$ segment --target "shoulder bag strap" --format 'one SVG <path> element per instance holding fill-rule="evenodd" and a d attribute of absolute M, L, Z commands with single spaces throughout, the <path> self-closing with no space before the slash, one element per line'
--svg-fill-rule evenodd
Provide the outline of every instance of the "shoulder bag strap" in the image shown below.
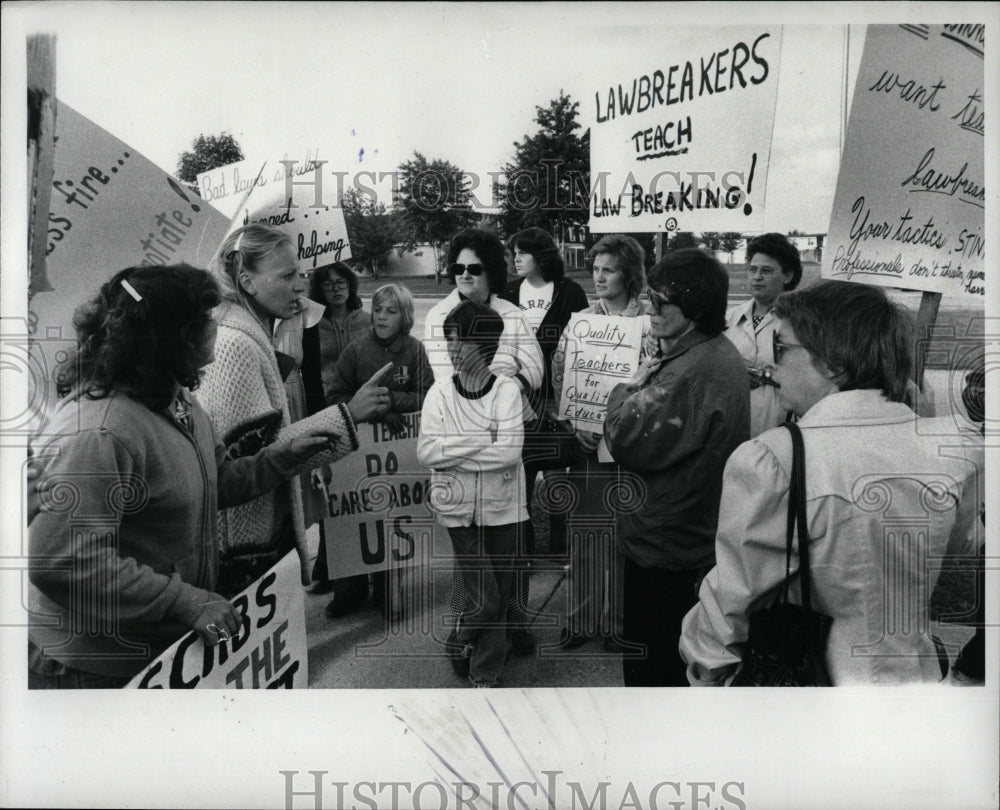
<path fill-rule="evenodd" d="M 793 446 L 793 466 L 792 475 L 794 483 L 796 519 L 798 534 L 800 584 L 802 599 L 802 605 L 808 615 L 811 611 L 811 580 L 809 550 L 810 541 L 807 524 L 805 480 L 805 452 L 801 431 L 797 424 L 789 423 L 786 426 L 791 434 Z"/>

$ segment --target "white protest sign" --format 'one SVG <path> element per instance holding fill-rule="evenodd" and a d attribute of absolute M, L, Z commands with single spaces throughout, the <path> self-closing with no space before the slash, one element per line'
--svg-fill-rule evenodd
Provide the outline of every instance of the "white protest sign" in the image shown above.
<path fill-rule="evenodd" d="M 127 687 L 146 689 L 193 689 L 306 688 L 308 679 L 308 649 L 306 636 L 304 602 L 297 554 L 290 552 L 263 576 L 232 600 L 242 622 L 239 632 L 230 639 L 213 646 L 206 645 L 194 631 L 183 637 L 134 678 Z"/>
<path fill-rule="evenodd" d="M 416 446 L 420 422 L 420 412 L 403 415 L 406 430 L 402 438 L 393 437 L 382 423 L 358 425 L 359 449 L 324 469 L 326 488 L 326 507 L 322 514 L 329 568 L 332 576 L 340 577 L 397 567 L 418 565 L 430 559 L 438 531 L 428 502 L 432 473 L 417 460 Z"/>
<path fill-rule="evenodd" d="M 712 231 L 747 231 L 761 228 L 776 97 L 781 37 L 781 27 L 754 27 L 628 29 L 629 47 L 599 54 L 600 78 L 592 78 L 581 109 L 590 120 L 591 185 L 589 229 L 594 232 Z"/>
<path fill-rule="evenodd" d="M 351 255 L 345 219 L 333 188 L 325 188 L 321 161 L 311 171 L 299 177 L 290 175 L 280 183 L 252 186 L 235 215 L 231 229 L 254 223 L 265 224 L 287 233 L 291 238 L 300 272 L 309 274 L 317 267 L 348 259 Z M 267 175 L 270 169 L 268 164 L 264 166 L 262 177 Z M 334 205 L 325 203 L 328 196 Z"/>
<path fill-rule="evenodd" d="M 574 313 L 566 328 L 567 337 L 563 383 L 558 416 L 559 420 L 569 420 L 577 429 L 600 433 L 605 420 L 607 399 L 611 391 L 617 384 L 628 381 L 634 374 L 638 366 L 642 342 L 643 319 L 594 314 Z"/>
<path fill-rule="evenodd" d="M 850 115 L 821 273 L 828 278 L 974 297 L 981 303 L 985 294 L 984 171 L 984 26 L 964 25 L 879 25 L 868 27 Z"/>
<path fill-rule="evenodd" d="M 100 286 L 119 270 L 135 265 L 161 265 L 185 262 L 197 267 L 206 267 L 226 234 L 229 221 L 141 154 L 62 102 L 57 102 L 54 161 L 45 268 L 49 288 L 36 291 L 29 302 L 28 319 L 32 359 L 39 374 L 31 374 L 29 385 L 40 389 L 51 384 L 53 370 L 76 341 L 71 319 L 75 308 L 96 295 Z M 38 391 L 30 394 L 44 400 L 55 393 Z"/>
<path fill-rule="evenodd" d="M 202 198 L 231 219 L 236 213 L 245 194 L 249 191 L 263 166 L 267 168 L 258 181 L 259 186 L 283 188 L 286 175 L 296 178 L 313 173 L 317 166 L 321 166 L 326 161 L 320 161 L 318 147 L 314 150 L 305 150 L 305 158 L 291 158 L 287 152 L 281 160 L 292 162 L 286 164 L 280 161 L 266 161 L 262 159 L 246 159 L 197 174 L 197 185 Z"/>

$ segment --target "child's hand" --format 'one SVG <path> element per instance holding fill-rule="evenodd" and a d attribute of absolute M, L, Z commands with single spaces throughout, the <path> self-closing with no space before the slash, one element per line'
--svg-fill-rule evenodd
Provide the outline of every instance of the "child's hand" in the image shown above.
<path fill-rule="evenodd" d="M 394 412 L 388 412 L 383 416 L 382 421 L 388 428 L 391 434 L 396 437 L 401 437 L 405 436 L 406 430 L 406 426 L 401 414 Z"/>

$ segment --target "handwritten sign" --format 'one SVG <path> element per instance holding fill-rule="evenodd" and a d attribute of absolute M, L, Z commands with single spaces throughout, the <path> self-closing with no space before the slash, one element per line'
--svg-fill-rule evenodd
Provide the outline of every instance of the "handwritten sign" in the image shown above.
<path fill-rule="evenodd" d="M 54 393 L 51 374 L 70 343 L 76 340 L 71 318 L 76 307 L 96 295 L 100 286 L 119 270 L 132 265 L 160 265 L 184 262 L 197 267 L 206 267 L 227 232 L 229 221 L 141 154 L 62 102 L 56 104 L 56 138 L 46 254 L 46 271 L 51 290 L 39 291 L 30 300 L 28 318 L 33 364 L 43 372 L 29 384 L 48 384 L 50 392 L 36 392 L 41 400 Z"/>
<path fill-rule="evenodd" d="M 984 168 L 984 27 L 980 25 L 881 25 L 868 27 L 847 131 L 822 270 L 823 277 L 979 298 L 980 305 L 985 294 Z"/>
<path fill-rule="evenodd" d="M 200 195 L 207 202 L 231 219 L 236 213 L 244 196 L 251 188 L 256 180 L 262 188 L 267 186 L 283 188 L 286 175 L 298 180 L 305 175 L 312 175 L 317 166 L 322 167 L 325 162 L 320 160 L 318 147 L 314 150 L 305 150 L 305 158 L 291 159 L 286 152 L 282 160 L 289 162 L 248 159 L 210 170 L 197 175 L 197 183 Z M 265 172 L 258 177 L 262 167 L 266 168 Z"/>
<path fill-rule="evenodd" d="M 301 273 L 309 273 L 317 267 L 348 259 L 351 255 L 347 230 L 342 207 L 324 204 L 322 161 L 312 171 L 300 176 L 290 175 L 280 183 L 253 186 L 235 215 L 231 229 L 251 223 L 265 224 L 290 234 Z M 265 165 L 262 177 L 267 174 L 269 168 Z M 289 160 L 286 166 L 295 169 Z"/>
<path fill-rule="evenodd" d="M 628 381 L 634 374 L 638 366 L 642 340 L 643 319 L 591 314 L 574 313 L 567 326 L 567 340 L 562 393 L 559 405 L 559 419 L 571 421 L 578 429 L 599 433 L 604 422 L 608 395 L 617 384 Z"/>
<path fill-rule="evenodd" d="M 417 460 L 416 443 L 419 434 L 420 412 L 404 415 L 406 430 L 402 437 L 394 438 L 383 424 L 359 424 L 359 449 L 325 469 L 326 507 L 323 516 L 323 530 L 331 573 L 338 577 L 398 567 L 415 566 L 429 559 L 436 540 L 435 521 L 429 507 L 430 471 Z M 444 548 L 451 549 L 443 537 Z"/>
<path fill-rule="evenodd" d="M 602 78 L 594 80 L 581 109 L 590 117 L 591 180 L 589 228 L 595 232 L 631 232 L 713 230 L 743 231 L 761 228 L 776 96 L 781 34 L 778 27 L 629 30 L 630 46 L 617 54 L 601 53 Z"/>
<path fill-rule="evenodd" d="M 293 552 L 285 556 L 260 579 L 238 595 L 232 602 L 242 620 L 239 632 L 228 641 L 208 647 L 194 631 L 182 638 L 133 679 L 127 687 L 145 689 L 193 689 L 306 688 L 308 676 L 307 646 L 303 591 L 301 586 L 297 555 Z"/>

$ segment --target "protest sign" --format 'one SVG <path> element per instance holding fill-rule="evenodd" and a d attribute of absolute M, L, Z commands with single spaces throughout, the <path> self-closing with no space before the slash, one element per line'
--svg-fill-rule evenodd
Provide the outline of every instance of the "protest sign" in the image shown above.
<path fill-rule="evenodd" d="M 326 485 L 323 530 L 330 570 L 337 577 L 420 564 L 430 559 L 436 536 L 445 534 L 435 529 L 436 523 L 428 503 L 432 473 L 418 461 L 416 451 L 421 413 L 404 414 L 405 433 L 397 438 L 381 423 L 358 425 L 360 449 L 324 469 L 323 476 Z"/>
<path fill-rule="evenodd" d="M 591 190 L 589 227 L 592 232 L 644 232 L 686 230 L 745 231 L 761 228 L 776 97 L 781 35 L 780 27 L 752 27 L 700 29 L 629 29 L 631 44 L 617 53 L 601 52 L 601 78 L 592 78 L 581 109 L 590 117 Z"/>
<path fill-rule="evenodd" d="M 331 189 L 324 190 L 324 161 L 314 162 L 312 171 L 297 176 L 294 161 L 284 161 L 284 167 L 279 163 L 279 172 L 291 169 L 292 173 L 281 181 L 254 185 L 252 177 L 250 191 L 242 193 L 244 197 L 230 226 L 231 230 L 253 223 L 265 224 L 288 234 L 297 258 L 300 273 L 309 274 L 317 267 L 348 259 L 351 255 L 345 219 L 338 199 L 335 205 L 329 205 L 325 201 Z M 271 164 L 265 164 L 262 171 L 259 167 L 254 176 L 266 177 L 272 169 Z"/>
<path fill-rule="evenodd" d="M 979 25 L 869 25 L 850 114 L 822 268 L 823 277 L 963 296 L 981 303 L 985 295 L 984 170 L 984 28 Z"/>
<path fill-rule="evenodd" d="M 193 630 L 173 645 L 128 684 L 129 688 L 152 689 L 193 689 L 306 688 L 308 678 L 308 667 L 304 604 L 297 554 L 291 551 L 262 577 L 231 600 L 241 618 L 241 630 L 228 641 L 208 647 Z"/>
<path fill-rule="evenodd" d="M 55 367 L 75 344 L 71 318 L 76 307 L 96 295 L 100 286 L 116 272 L 131 265 L 160 265 L 184 262 L 197 267 L 206 267 L 225 236 L 229 221 L 137 151 L 60 101 L 56 111 L 56 136 L 46 255 L 47 290 L 38 289 L 29 302 L 28 319 L 32 361 L 38 372 L 31 375 L 29 385 L 36 388 L 28 396 L 45 401 L 55 394 L 48 390 Z"/>
<path fill-rule="evenodd" d="M 284 188 L 285 177 L 300 178 L 304 175 L 312 175 L 317 166 L 321 167 L 325 161 L 320 161 L 318 148 L 304 151 L 305 158 L 292 159 L 287 152 L 280 161 L 266 161 L 262 159 L 246 159 L 198 174 L 196 180 L 201 197 L 230 219 L 235 215 L 245 195 L 251 188 L 256 180 L 260 187 Z M 262 166 L 267 170 L 261 174 Z"/>
<path fill-rule="evenodd" d="M 560 398 L 558 419 L 570 421 L 577 429 L 600 433 L 605 420 L 607 399 L 615 385 L 630 380 L 638 367 L 642 338 L 643 319 L 593 314 L 574 313 L 566 328 L 567 338 L 562 393 Z"/>

